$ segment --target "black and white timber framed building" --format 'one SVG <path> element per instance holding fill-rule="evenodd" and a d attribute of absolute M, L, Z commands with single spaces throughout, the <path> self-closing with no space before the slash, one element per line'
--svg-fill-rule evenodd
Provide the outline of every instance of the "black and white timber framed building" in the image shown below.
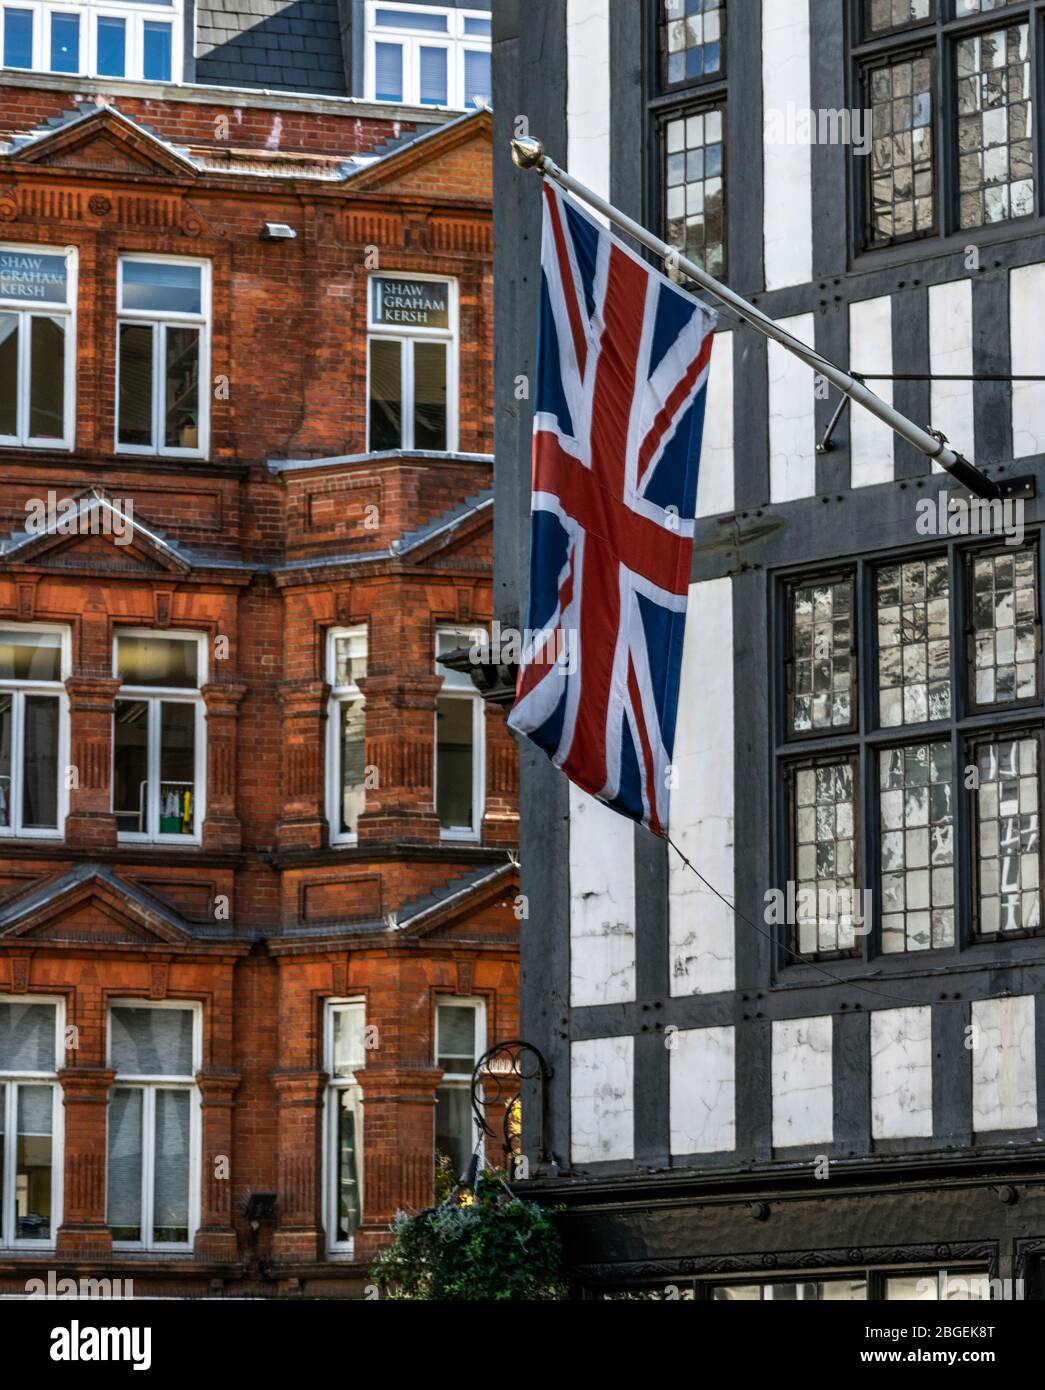
<path fill-rule="evenodd" d="M 1038 0 L 499 0 L 494 9 L 496 326 L 496 575 L 501 624 L 525 624 L 532 411 L 517 382 L 533 375 L 540 246 L 539 181 L 510 164 L 511 136 L 535 134 L 558 164 L 675 244 L 835 362 L 862 373 L 907 416 L 941 431 L 991 478 L 1035 477 L 1022 535 L 930 533 L 930 503 L 957 493 L 954 482 L 861 410 L 845 410 L 819 453 L 839 404 L 797 360 L 723 313 L 709 391 L 672 807 L 672 834 L 731 911 L 657 840 L 578 793 L 534 748 L 522 748 L 523 1034 L 550 1064 L 544 1163 L 530 1154 L 529 1196 L 562 1203 L 571 1277 L 583 1296 L 739 1298 L 933 1297 L 945 1269 L 953 1297 L 1042 1287 L 1045 1252 L 1045 961 L 1040 840 L 1045 719 L 1041 627 L 1045 380 L 1045 353 L 1045 4 Z M 830 889 L 869 893 L 866 932 L 839 925 Z"/>

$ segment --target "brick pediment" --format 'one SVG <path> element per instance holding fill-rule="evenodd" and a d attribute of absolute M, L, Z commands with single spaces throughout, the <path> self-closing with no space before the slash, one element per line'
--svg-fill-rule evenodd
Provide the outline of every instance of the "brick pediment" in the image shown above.
<path fill-rule="evenodd" d="M 477 111 L 473 115 L 456 120 L 434 132 L 410 143 L 352 176 L 351 187 L 377 191 L 393 196 L 407 196 L 439 199 L 452 198 L 481 201 L 492 198 L 492 121 L 489 111 Z"/>
<path fill-rule="evenodd" d="M 38 162 L 54 167 L 117 172 L 122 173 L 168 172 L 168 169 L 158 169 L 156 163 L 107 134 L 103 134 L 87 140 L 72 148 L 58 151 Z"/>
<path fill-rule="evenodd" d="M 114 107 L 107 106 L 86 111 L 50 132 L 45 132 L 29 142 L 14 149 L 7 157 L 10 161 L 53 167 L 148 176 L 175 176 L 196 175 L 196 167 L 188 156 L 125 116 Z"/>
<path fill-rule="evenodd" d="M 94 492 L 75 498 L 65 498 L 53 506 L 51 516 L 43 512 L 39 518 L 32 518 L 33 528 L 15 538 L 4 557 L 8 563 L 103 573 L 138 574 L 186 574 L 192 569 L 189 563 L 148 526 L 143 526 L 126 503 L 114 505 L 104 493 Z"/>
<path fill-rule="evenodd" d="M 113 945 L 181 944 L 192 938 L 186 924 L 151 896 L 123 881 L 102 866 L 85 865 L 22 896 L 0 912 L 0 939 L 27 941 Z"/>
<path fill-rule="evenodd" d="M 470 886 L 454 893 L 452 883 L 446 899 L 434 903 L 403 923 L 407 934 L 440 941 L 454 941 L 462 943 L 488 942 L 506 946 L 517 945 L 520 926 L 515 911 L 518 890 L 518 871 L 513 864 L 507 864 L 501 869 L 491 871 Z"/>

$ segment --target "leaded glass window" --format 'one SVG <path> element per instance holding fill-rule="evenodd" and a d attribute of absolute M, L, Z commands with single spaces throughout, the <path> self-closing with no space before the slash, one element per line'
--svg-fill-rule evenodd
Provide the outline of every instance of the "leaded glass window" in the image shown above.
<path fill-rule="evenodd" d="M 956 83 L 959 159 L 959 221 L 963 230 L 1028 215 L 1034 212 L 1033 137 L 1028 25 L 1024 23 L 960 39 L 956 46 Z"/>
<path fill-rule="evenodd" d="M 856 919 L 860 914 L 855 898 L 856 881 L 855 768 L 849 759 L 799 768 L 793 778 L 792 845 L 795 891 L 794 916 L 797 929 L 797 950 L 803 954 L 829 954 L 851 952 L 855 944 Z"/>
<path fill-rule="evenodd" d="M 664 168 L 667 239 L 678 251 L 714 276 L 724 275 L 726 261 L 724 111 L 720 108 L 673 115 L 664 126 Z"/>
<path fill-rule="evenodd" d="M 1040 736 L 1024 734 L 1010 737 L 986 739 L 975 747 L 975 810 L 978 935 L 989 936 L 1039 930 L 1041 923 L 1040 806 Z"/>
<path fill-rule="evenodd" d="M 877 34 L 904 27 L 911 24 L 922 22 L 932 17 L 933 9 L 933 0 L 864 0 L 865 27 L 869 34 Z"/>
<path fill-rule="evenodd" d="M 879 244 L 931 233 L 935 227 L 935 187 L 933 133 L 933 54 L 928 51 L 885 62 L 871 69 L 868 79 L 872 126 L 872 143 L 870 163 L 870 241 Z"/>
<path fill-rule="evenodd" d="M 877 576 L 879 719 L 884 728 L 950 718 L 951 709 L 950 658 L 950 616 L 948 563 L 946 555 L 927 560 L 914 560 L 881 569 Z"/>
<path fill-rule="evenodd" d="M 855 668 L 853 581 L 850 576 L 808 584 L 798 584 L 791 593 L 791 675 L 790 728 L 796 734 L 843 729 L 851 726 L 854 714 Z"/>
<path fill-rule="evenodd" d="M 1039 694 L 1040 625 L 1038 619 L 1037 552 L 1031 548 L 972 558 L 972 581 L 973 703 L 977 706 L 999 705 L 1034 700 Z"/>
<path fill-rule="evenodd" d="M 1002 9 L 1009 5 L 1021 3 L 1021 0 L 955 0 L 955 15 L 959 18 Z"/>
<path fill-rule="evenodd" d="M 661 53 L 663 86 L 673 87 L 721 75 L 724 64 L 724 46 L 726 19 L 726 0 L 661 0 Z"/>
<path fill-rule="evenodd" d="M 778 723 L 777 883 L 786 878 L 788 949 L 800 958 L 963 950 L 974 940 L 1042 932 L 1039 821 L 1041 810 L 1041 744 L 1045 725 L 1039 595 L 1041 558 L 1036 538 L 1017 545 L 959 541 L 941 552 L 895 558 L 863 557 L 849 569 L 786 576 L 780 587 L 785 698 Z M 861 683 L 858 668 L 872 673 Z"/>
<path fill-rule="evenodd" d="M 952 753 L 949 741 L 883 750 L 880 757 L 881 949 L 888 953 L 952 946 L 954 942 L 954 826 Z"/>

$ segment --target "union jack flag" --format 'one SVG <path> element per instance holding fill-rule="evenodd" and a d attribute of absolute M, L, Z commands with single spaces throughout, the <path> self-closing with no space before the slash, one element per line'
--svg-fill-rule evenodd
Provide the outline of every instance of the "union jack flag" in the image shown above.
<path fill-rule="evenodd" d="M 706 391 L 715 322 L 714 314 L 636 256 L 551 182 L 545 180 L 541 294 L 533 457 L 529 629 L 509 725 L 535 742 L 572 781 L 618 812 L 666 834 Z"/>

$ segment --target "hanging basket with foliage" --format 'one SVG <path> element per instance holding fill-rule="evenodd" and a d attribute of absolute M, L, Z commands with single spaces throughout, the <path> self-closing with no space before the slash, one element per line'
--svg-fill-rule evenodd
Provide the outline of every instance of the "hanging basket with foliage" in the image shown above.
<path fill-rule="evenodd" d="M 440 1205 L 413 1215 L 399 1211 L 392 1225 L 395 1239 L 374 1264 L 371 1278 L 384 1286 L 389 1298 L 409 1300 L 553 1300 L 567 1297 L 561 1270 L 561 1245 L 548 1209 L 515 1197 L 497 1173 L 482 1173 L 470 1188 L 459 1187 Z"/>

